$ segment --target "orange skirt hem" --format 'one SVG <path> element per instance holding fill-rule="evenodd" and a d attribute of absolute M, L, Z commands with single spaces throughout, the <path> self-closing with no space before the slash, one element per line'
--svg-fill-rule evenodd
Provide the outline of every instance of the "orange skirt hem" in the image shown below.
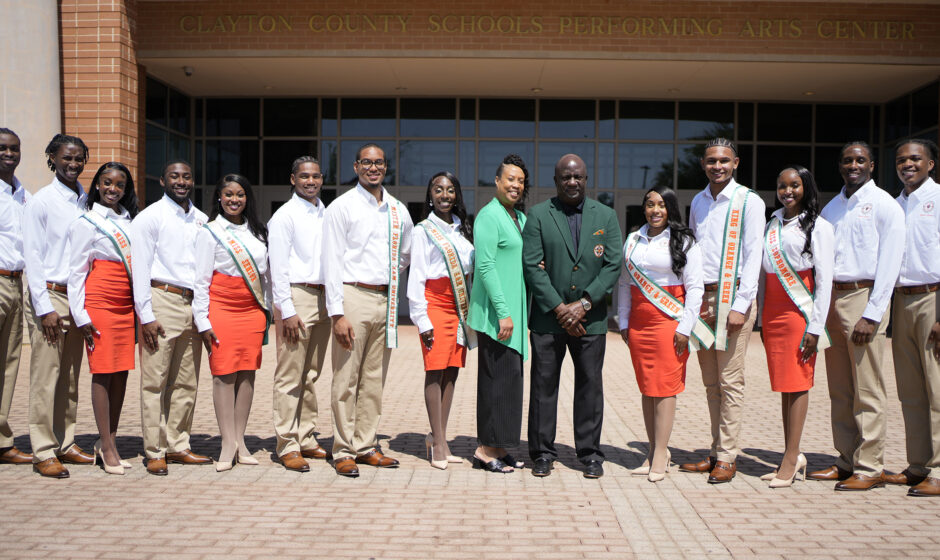
<path fill-rule="evenodd" d="M 99 334 L 94 335 L 94 351 L 86 347 L 90 373 L 95 374 L 108 374 L 135 369 L 135 317 L 134 306 L 130 283 L 123 262 L 95 259 L 85 283 L 85 309 Z"/>
<path fill-rule="evenodd" d="M 215 376 L 226 375 L 240 371 L 260 369 L 262 359 L 262 345 L 267 324 L 267 319 L 263 310 L 257 302 L 241 276 L 231 276 L 214 272 L 209 289 L 209 320 L 216 337 L 219 342 L 212 350 L 209 356 L 210 373 Z"/>
<path fill-rule="evenodd" d="M 806 321 L 783 287 L 775 273 L 767 273 L 765 277 L 765 290 L 762 326 L 765 352 L 767 357 L 769 376 L 772 390 L 776 392 L 798 392 L 810 390 L 814 386 L 815 355 L 806 363 L 800 363 L 802 337 L 807 326 Z M 797 274 L 814 290 L 812 270 L 805 270 Z"/>
<path fill-rule="evenodd" d="M 434 341 L 430 351 L 424 345 L 420 343 L 426 371 L 439 371 L 452 367 L 461 368 L 465 366 L 466 360 L 466 347 L 457 343 L 457 338 L 459 323 L 452 287 L 448 276 L 426 281 L 425 296 L 427 303 L 427 313 L 433 327 Z"/>
<path fill-rule="evenodd" d="M 674 396 L 684 391 L 685 387 L 686 367 L 690 352 L 686 352 L 681 356 L 676 356 L 674 345 L 674 336 L 678 323 L 654 306 L 636 286 L 631 286 L 631 310 L 629 319 L 628 342 L 635 375 L 641 394 L 650 397 L 667 397 Z M 684 301 L 685 290 L 683 285 L 662 287 L 680 301 Z"/>

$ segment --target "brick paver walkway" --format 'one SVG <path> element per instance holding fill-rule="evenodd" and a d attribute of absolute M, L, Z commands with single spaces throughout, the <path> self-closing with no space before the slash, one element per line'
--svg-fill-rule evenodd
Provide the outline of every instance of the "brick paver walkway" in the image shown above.
<path fill-rule="evenodd" d="M 424 460 L 424 434 L 428 431 L 422 392 L 422 366 L 415 327 L 402 327 L 401 348 L 395 351 L 386 387 L 381 432 L 382 446 L 403 462 L 398 470 L 363 469 L 359 480 L 338 478 L 329 465 L 316 461 L 308 474 L 288 472 L 272 461 L 271 380 L 274 368 L 274 347 L 266 347 L 264 365 L 258 376 L 248 443 L 261 464 L 217 474 L 212 467 L 170 466 L 169 477 L 148 476 L 142 464 L 137 373 L 132 371 L 119 439 L 120 450 L 135 465 L 124 477 L 108 476 L 100 468 L 72 466 L 70 480 L 46 480 L 22 466 L 0 466 L 0 557 L 191 558 L 217 556 L 236 558 L 615 558 L 939 557 L 940 552 L 940 500 L 906 498 L 906 488 L 894 487 L 857 494 L 833 492 L 832 483 L 798 482 L 790 489 L 772 490 L 757 478 L 778 462 L 782 448 L 779 396 L 770 391 L 760 339 L 755 335 L 750 348 L 746 410 L 738 475 L 731 484 L 708 486 L 703 475 L 680 473 L 673 468 L 664 482 L 653 484 L 628 472 L 642 461 L 646 447 L 639 397 L 625 344 L 610 333 L 605 368 L 605 477 L 593 481 L 582 478 L 574 455 L 570 405 L 572 396 L 571 364 L 568 360 L 561 390 L 558 437 L 561 458 L 550 478 L 537 479 L 527 470 L 503 476 L 472 469 L 469 461 L 438 472 Z M 681 395 L 671 447 L 674 462 L 700 458 L 708 439 L 708 414 L 695 358 L 689 361 L 688 389 Z M 819 363 L 803 445 L 811 470 L 832 464 L 832 451 L 823 359 Z M 467 369 L 459 379 L 450 430 L 451 451 L 468 459 L 474 449 L 476 352 L 471 352 Z M 204 363 L 192 442 L 195 451 L 216 456 L 219 448 L 208 369 Z M 903 425 L 890 368 L 887 466 L 898 471 L 904 467 Z M 11 420 L 20 447 L 27 449 L 28 350 L 26 346 Z M 97 437 L 90 407 L 89 377 L 82 376 L 77 442 L 88 451 Z M 320 380 L 319 402 L 324 413 L 321 442 L 331 443 L 328 394 L 330 375 Z M 515 454 L 526 458 L 525 443 Z"/>

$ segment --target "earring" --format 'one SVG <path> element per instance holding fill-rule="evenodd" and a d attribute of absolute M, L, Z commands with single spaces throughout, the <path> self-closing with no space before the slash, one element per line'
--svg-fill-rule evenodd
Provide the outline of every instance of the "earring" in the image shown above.
<path fill-rule="evenodd" d="M 429 202 L 428 205 L 429 203 L 429 207 L 433 207 L 433 202 Z"/>

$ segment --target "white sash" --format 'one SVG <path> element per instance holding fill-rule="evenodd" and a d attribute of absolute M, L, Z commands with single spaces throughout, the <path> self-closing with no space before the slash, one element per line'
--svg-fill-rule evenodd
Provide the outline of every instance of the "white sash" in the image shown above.
<path fill-rule="evenodd" d="M 798 273 L 793 267 L 781 247 L 781 233 L 782 229 L 780 220 L 774 215 L 766 231 L 764 243 L 772 266 L 778 279 L 791 300 L 803 316 L 808 326 L 803 330 L 805 336 L 812 314 L 815 297 Z M 828 333 L 824 328 L 823 336 L 819 337 L 817 350 L 821 351 L 831 346 L 831 340 Z"/>
<path fill-rule="evenodd" d="M 402 239 L 402 225 L 398 201 L 386 192 L 388 208 L 389 246 L 389 280 L 387 298 L 386 329 L 386 348 L 397 348 L 398 344 L 397 328 L 398 322 L 399 270 L 400 254 Z"/>
<path fill-rule="evenodd" d="M 261 308 L 268 314 L 268 310 L 265 301 L 261 279 L 257 266 L 246 246 L 238 238 L 232 231 L 224 226 L 230 222 L 220 215 L 217 219 L 204 226 L 215 238 L 230 255 L 250 291 Z"/>
<path fill-rule="evenodd" d="M 625 262 L 630 278 L 647 300 L 666 315 L 676 321 L 681 321 L 684 310 L 684 304 L 648 276 L 632 259 L 632 255 L 639 241 L 639 232 L 633 232 L 628 238 L 628 243 L 625 255 Z M 691 332 L 690 343 L 694 350 L 709 349 L 715 341 L 714 333 L 701 317 L 697 317 L 696 322 Z"/>
<path fill-rule="evenodd" d="M 737 290 L 737 274 L 741 251 L 744 212 L 749 191 L 745 186 L 738 185 L 732 194 L 728 207 L 728 213 L 726 219 L 719 272 L 718 289 L 716 304 L 715 349 L 722 351 L 727 350 L 727 321 Z"/>
<path fill-rule="evenodd" d="M 424 228 L 432 242 L 441 252 L 446 266 L 453 292 L 460 326 L 457 335 L 457 343 L 469 349 L 476 347 L 475 334 L 466 324 L 469 308 L 468 285 L 461 266 L 459 255 L 454 245 L 446 234 L 431 220 L 425 220 L 417 225 Z"/>
<path fill-rule="evenodd" d="M 88 221 L 111 241 L 118 253 L 121 259 L 127 273 L 128 279 L 132 283 L 131 246 L 129 238 L 127 235 L 116 223 L 92 210 L 90 210 L 84 213 L 82 217 Z"/>

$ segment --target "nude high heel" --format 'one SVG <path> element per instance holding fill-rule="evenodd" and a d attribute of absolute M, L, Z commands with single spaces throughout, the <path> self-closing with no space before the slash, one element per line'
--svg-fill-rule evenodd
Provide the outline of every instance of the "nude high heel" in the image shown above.
<path fill-rule="evenodd" d="M 253 465 L 259 465 L 259 461 L 249 454 L 247 455 L 243 455 L 239 452 L 236 452 L 236 459 L 238 464 L 255 466 Z"/>
<path fill-rule="evenodd" d="M 94 443 L 94 452 L 96 457 L 100 458 L 100 460 L 104 470 L 107 474 L 122 475 L 124 474 L 124 467 L 120 464 L 116 466 L 109 466 L 106 462 L 102 453 L 101 448 L 100 439 Z"/>
<path fill-rule="evenodd" d="M 433 457 L 433 445 L 432 447 L 433 438 L 432 433 L 428 433 L 425 439 L 426 449 L 426 455 L 429 462 L 432 467 L 442 470 L 446 469 L 449 461 L 447 459 L 435 461 Z"/>
<path fill-rule="evenodd" d="M 781 488 L 790 487 L 798 473 L 802 470 L 801 480 L 805 481 L 806 477 L 807 461 L 803 453 L 799 454 L 793 474 L 789 479 L 782 479 L 774 477 L 770 482 L 769 487 L 772 488 Z"/>
<path fill-rule="evenodd" d="M 636 476 L 646 476 L 651 474 L 650 469 L 650 465 L 648 464 L 636 468 L 631 471 L 631 475 Z M 669 471 L 669 466 L 671 462 L 671 452 L 667 449 L 666 473 Z"/>

